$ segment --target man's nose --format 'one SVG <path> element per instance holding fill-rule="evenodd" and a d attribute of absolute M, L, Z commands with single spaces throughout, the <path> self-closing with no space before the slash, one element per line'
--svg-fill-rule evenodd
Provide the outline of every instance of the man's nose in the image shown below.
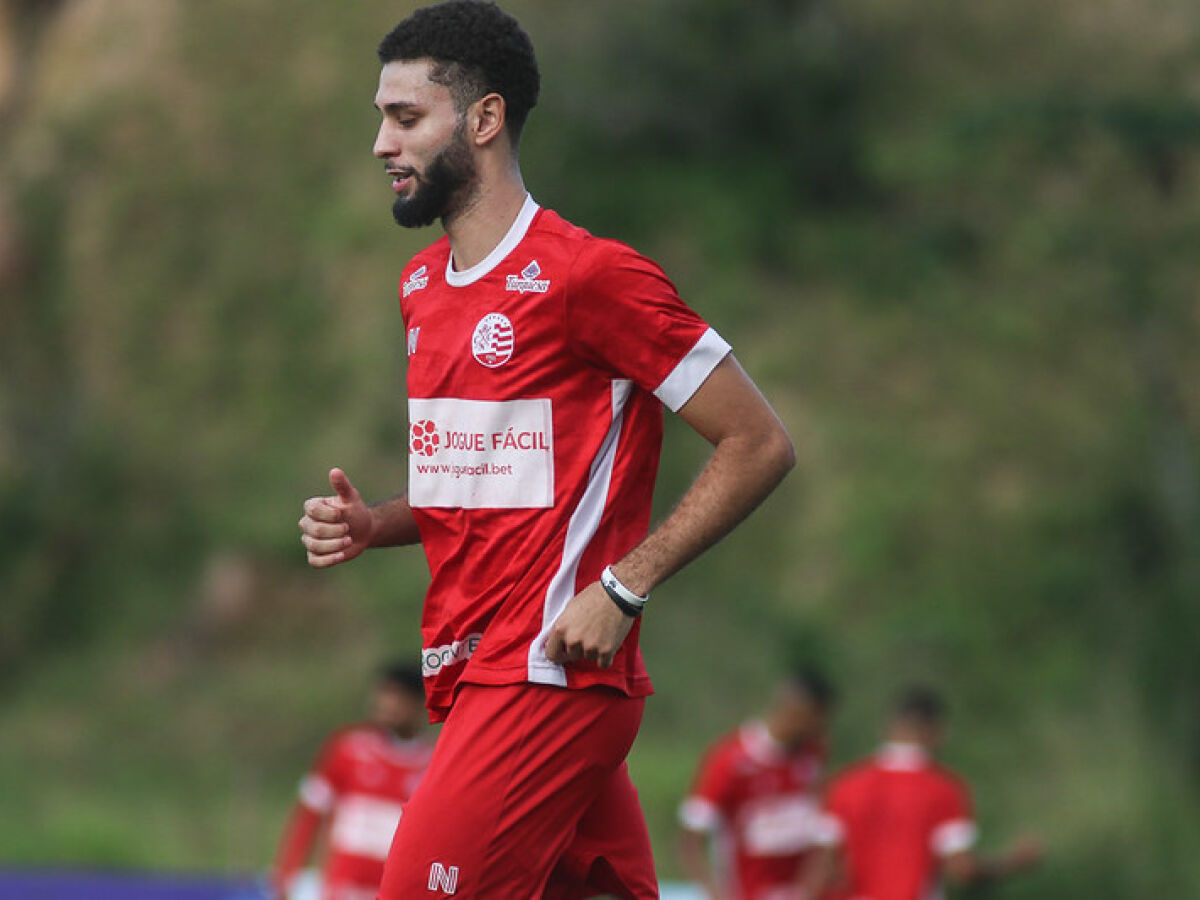
<path fill-rule="evenodd" d="M 399 151 L 396 129 L 390 127 L 385 120 L 380 126 L 373 148 L 373 155 L 377 158 L 383 159 L 392 156 L 398 155 Z"/>

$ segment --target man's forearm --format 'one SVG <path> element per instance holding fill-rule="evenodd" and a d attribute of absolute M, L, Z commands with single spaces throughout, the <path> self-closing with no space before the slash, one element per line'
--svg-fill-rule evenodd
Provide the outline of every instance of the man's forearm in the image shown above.
<path fill-rule="evenodd" d="M 420 543 L 421 539 L 414 514 L 405 493 L 373 504 L 369 508 L 373 521 L 370 546 L 376 548 L 402 546 Z"/>
<path fill-rule="evenodd" d="M 613 566 L 614 573 L 633 592 L 644 595 L 724 537 L 769 495 L 795 463 L 794 449 L 785 431 L 781 427 L 764 435 L 732 435 L 718 442 L 706 466 L 669 516 L 626 556 Z"/>
<path fill-rule="evenodd" d="M 290 816 L 277 856 L 272 875 L 272 881 L 280 899 L 284 896 L 293 878 L 304 866 L 310 855 L 323 819 L 322 815 L 297 802 Z"/>
<path fill-rule="evenodd" d="M 1024 866 L 1020 863 L 1011 859 L 1006 855 L 995 855 L 997 856 L 974 857 L 974 868 L 969 883 L 985 883 L 1005 879 L 1019 872 Z"/>
<path fill-rule="evenodd" d="M 838 857 L 836 848 L 823 846 L 817 848 L 809 857 L 804 867 L 799 874 L 799 890 L 801 900 L 816 900 L 835 885 Z"/>
<path fill-rule="evenodd" d="M 719 885 L 715 876 L 706 851 L 708 835 L 685 830 L 680 833 L 678 844 L 678 858 L 685 877 L 702 887 L 710 898 L 720 897 Z"/>
<path fill-rule="evenodd" d="M 949 856 L 944 861 L 944 868 L 949 880 L 956 885 L 963 886 L 985 883 L 1003 879 L 1029 868 L 1038 862 L 1040 855 L 1040 848 L 1033 844 L 1027 842 L 1019 844 L 1005 853 L 986 857 L 978 855 L 969 850 Z"/>

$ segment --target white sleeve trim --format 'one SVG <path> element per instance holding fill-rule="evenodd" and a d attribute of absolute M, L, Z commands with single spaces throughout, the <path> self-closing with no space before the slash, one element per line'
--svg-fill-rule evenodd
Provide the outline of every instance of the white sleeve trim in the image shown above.
<path fill-rule="evenodd" d="M 731 351 L 730 345 L 713 329 L 709 328 L 685 356 L 654 391 L 655 396 L 673 412 L 677 412 L 692 396 L 713 370 Z"/>
<path fill-rule="evenodd" d="M 977 838 L 977 828 L 973 821 L 965 820 L 954 820 L 943 824 L 937 827 L 932 834 L 931 841 L 933 851 L 940 857 L 947 857 L 967 850 L 974 846 Z"/>
<path fill-rule="evenodd" d="M 690 831 L 703 832 L 713 832 L 719 825 L 722 818 L 720 811 L 710 800 L 697 796 L 692 796 L 685 799 L 679 810 L 679 820 L 682 826 Z"/>
<path fill-rule="evenodd" d="M 309 775 L 301 782 L 299 794 L 303 805 L 316 812 L 323 814 L 329 812 L 333 805 L 335 797 L 335 792 L 331 785 L 325 779 L 315 775 Z"/>
<path fill-rule="evenodd" d="M 842 822 L 832 813 L 826 811 L 819 816 L 815 824 L 813 839 L 814 843 L 823 847 L 831 847 L 840 846 L 845 841 L 845 828 Z"/>

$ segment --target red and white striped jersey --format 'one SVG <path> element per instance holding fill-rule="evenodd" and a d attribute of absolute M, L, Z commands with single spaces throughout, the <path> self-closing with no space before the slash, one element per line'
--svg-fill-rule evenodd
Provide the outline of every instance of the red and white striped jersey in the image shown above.
<path fill-rule="evenodd" d="M 689 830 L 716 835 L 719 848 L 729 852 L 722 866 L 728 869 L 729 896 L 742 900 L 795 900 L 799 895 L 799 873 L 802 865 L 821 835 L 818 789 L 827 753 L 822 742 L 788 750 L 773 739 L 762 721 L 753 721 L 719 740 L 705 755 L 693 785 L 679 811 L 681 824 Z"/>
<path fill-rule="evenodd" d="M 327 900 L 340 900 L 370 890 L 372 898 L 378 887 L 394 831 L 406 804 L 428 766 L 433 750 L 432 742 L 421 737 L 405 741 L 370 723 L 342 728 L 327 740 L 313 767 L 301 783 L 299 804 L 280 850 L 279 882 L 286 883 L 309 855 L 317 821 L 328 821 L 328 852 L 323 871 L 323 897 Z"/>
<path fill-rule="evenodd" d="M 621 243 L 594 237 L 528 198 L 508 233 L 487 258 L 468 270 L 455 271 L 445 236 L 417 255 L 403 271 L 399 298 L 406 328 L 410 430 L 408 498 L 417 520 L 432 576 L 423 612 L 423 667 L 432 719 L 445 717 L 457 683 L 505 684 L 526 681 L 574 688 L 608 684 L 632 696 L 646 696 L 652 689 L 638 650 L 638 623 L 608 670 L 586 663 L 555 665 L 543 654 L 547 631 L 569 600 L 646 535 L 662 436 L 662 405 L 678 411 L 730 350 L 728 344 L 686 305 L 658 266 Z"/>

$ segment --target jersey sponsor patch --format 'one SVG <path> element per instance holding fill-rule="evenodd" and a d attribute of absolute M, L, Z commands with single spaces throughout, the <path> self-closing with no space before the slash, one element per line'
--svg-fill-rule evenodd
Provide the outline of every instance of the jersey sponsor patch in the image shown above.
<path fill-rule="evenodd" d="M 816 843 L 821 819 L 819 811 L 813 799 L 806 795 L 783 795 L 758 798 L 747 805 L 739 815 L 746 852 L 754 856 L 786 856 L 795 854 Z"/>
<path fill-rule="evenodd" d="M 501 401 L 480 401 L 451 398 L 413 398 L 409 400 L 410 432 L 409 476 L 409 502 L 415 507 L 478 509 L 507 508 L 549 508 L 553 506 L 554 478 L 552 407 L 550 398 Z"/>
<path fill-rule="evenodd" d="M 402 805 L 396 802 L 366 795 L 349 795 L 340 801 L 334 815 L 330 833 L 330 845 L 335 851 L 378 860 L 386 859 L 394 832 L 402 814 Z"/>
<path fill-rule="evenodd" d="M 456 665 L 469 660 L 476 650 L 483 635 L 477 632 L 462 640 L 456 640 L 440 646 L 422 649 L 422 673 L 424 677 L 430 677 L 439 673 L 444 667 Z"/>

